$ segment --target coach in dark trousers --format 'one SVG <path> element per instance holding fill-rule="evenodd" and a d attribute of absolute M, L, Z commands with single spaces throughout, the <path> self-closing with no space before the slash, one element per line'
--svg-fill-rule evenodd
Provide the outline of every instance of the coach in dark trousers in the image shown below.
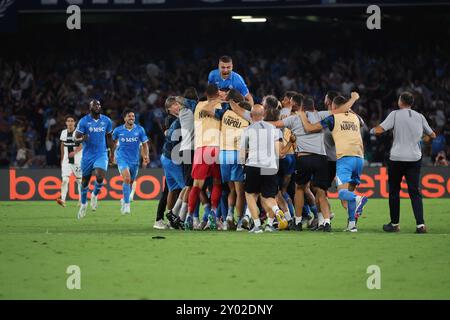
<path fill-rule="evenodd" d="M 426 228 L 424 223 L 422 198 L 419 186 L 422 154 L 420 143 L 424 133 L 434 139 L 436 136 L 423 115 L 411 109 L 414 102 L 413 94 L 405 92 L 400 95 L 398 102 L 399 110 L 392 111 L 385 120 L 378 126 L 370 130 L 371 134 L 381 134 L 386 131 L 393 129 L 393 143 L 390 153 L 390 159 L 388 167 L 389 185 L 389 204 L 391 221 L 383 226 L 383 230 L 387 232 L 397 232 L 401 229 L 399 227 L 400 209 L 400 199 L 399 195 L 403 176 L 405 176 L 416 222 L 416 233 L 426 233 Z"/>

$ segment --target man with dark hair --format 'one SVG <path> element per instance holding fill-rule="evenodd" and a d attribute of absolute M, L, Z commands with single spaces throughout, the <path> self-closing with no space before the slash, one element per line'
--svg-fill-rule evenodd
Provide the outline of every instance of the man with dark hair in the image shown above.
<path fill-rule="evenodd" d="M 216 229 L 216 218 L 217 210 L 222 193 L 219 160 L 220 130 L 220 121 L 210 113 L 217 109 L 221 109 L 221 103 L 219 99 L 218 87 L 214 84 L 209 83 L 206 90 L 207 101 L 201 101 L 196 105 L 194 113 L 194 159 L 192 169 L 193 186 L 189 194 L 188 205 L 188 216 L 186 217 L 185 226 L 188 230 L 193 228 L 193 216 L 199 200 L 200 193 L 208 177 L 212 177 L 213 183 L 211 194 L 211 213 L 208 217 L 211 229 Z"/>
<path fill-rule="evenodd" d="M 81 164 L 82 179 L 81 205 L 78 214 L 78 220 L 85 216 L 87 208 L 87 196 L 90 179 L 93 171 L 95 171 L 96 179 L 91 197 L 91 207 L 94 212 L 97 208 L 97 197 L 103 184 L 108 166 L 108 153 L 107 144 L 111 149 L 113 148 L 112 133 L 112 122 L 110 118 L 102 114 L 102 108 L 100 102 L 94 99 L 90 101 L 89 107 L 90 113 L 82 118 L 79 122 L 75 133 L 76 141 L 83 143 L 83 148 Z"/>
<path fill-rule="evenodd" d="M 295 185 L 294 181 L 295 179 L 295 165 L 296 161 L 295 154 L 295 145 L 293 145 L 287 152 L 285 157 L 279 161 L 280 191 L 281 195 L 286 202 L 289 209 L 285 213 L 286 218 L 292 227 L 292 222 L 291 218 L 294 216 L 295 212 L 293 201 L 294 201 Z M 286 91 L 281 102 L 282 108 L 280 111 L 280 119 L 283 119 L 294 114 L 299 109 L 294 109 L 294 104 L 292 97 L 300 94 L 294 91 Z M 283 128 L 283 148 L 287 145 L 293 135 L 291 130 L 287 128 Z"/>
<path fill-rule="evenodd" d="M 300 118 L 298 115 L 293 115 L 280 121 L 272 122 L 276 127 L 281 128 L 287 127 L 292 130 L 296 137 L 297 145 L 296 153 L 297 157 L 296 172 L 295 213 L 295 228 L 298 232 L 302 230 L 302 212 L 304 201 L 305 190 L 310 180 L 316 191 L 316 197 L 321 207 L 325 222 L 322 231 L 331 232 L 330 215 L 325 190 L 327 189 L 328 179 L 328 167 L 322 132 L 308 134 L 304 127 Z M 314 106 L 314 99 L 306 97 L 303 101 L 302 111 L 308 110 L 315 111 Z M 320 116 L 315 112 L 308 112 L 306 115 L 311 123 L 315 123 L 321 120 Z M 348 111 L 355 100 L 353 100 L 337 109 L 332 111 L 332 113 L 340 113 Z M 297 98 L 295 95 L 292 99 Z"/>
<path fill-rule="evenodd" d="M 275 96 L 271 95 L 268 95 L 263 98 L 262 105 L 267 109 L 277 109 L 279 105 L 279 101 L 278 100 Z"/>
<path fill-rule="evenodd" d="M 336 153 L 335 144 L 331 133 L 328 127 L 323 129 L 324 138 L 324 142 L 328 163 L 328 189 L 331 187 L 336 175 Z M 318 111 L 319 116 L 323 119 L 332 111 L 333 100 L 340 94 L 335 91 L 328 91 L 324 99 L 324 104 L 327 109 L 326 111 Z M 321 212 L 318 212 L 318 226 L 323 224 L 323 216 Z M 329 202 L 330 211 L 331 219 L 334 215 L 331 211 L 331 206 Z M 342 103 L 339 103 L 340 106 Z"/>
<path fill-rule="evenodd" d="M 240 116 L 231 109 L 229 102 L 237 103 L 244 108 L 249 108 L 249 103 L 245 101 L 239 91 L 235 89 L 231 89 L 228 93 L 226 99 L 228 102 L 221 103 L 221 108 L 211 109 L 213 108 L 205 108 L 203 110 L 220 121 L 220 152 L 219 159 L 222 182 L 230 189 L 227 198 L 228 212 L 223 212 L 223 225 L 218 224 L 224 230 L 234 229 L 234 209 L 237 209 L 239 220 L 237 230 L 242 231 L 241 225 L 245 207 L 245 196 L 243 184 L 244 180 L 244 174 L 242 165 L 239 161 L 238 153 L 240 145 L 241 134 L 245 128 L 249 126 L 249 121 Z"/>
<path fill-rule="evenodd" d="M 296 94 L 291 97 L 292 107 L 292 111 L 293 113 L 298 112 L 303 103 L 304 95 L 300 94 Z"/>
<path fill-rule="evenodd" d="M 78 187 L 79 196 L 81 196 L 81 178 L 82 174 L 80 165 L 82 153 L 81 154 L 82 144 L 75 141 L 75 132 L 76 118 L 72 115 L 67 115 L 65 118 L 66 129 L 61 132 L 60 138 L 61 144 L 60 148 L 61 152 L 61 164 L 62 174 L 61 197 L 56 200 L 58 204 L 65 208 L 66 204 L 66 198 L 69 186 L 69 179 L 72 174 L 75 176 Z"/>
<path fill-rule="evenodd" d="M 408 186 L 408 193 L 411 200 L 413 210 L 416 221 L 416 233 L 427 233 L 423 216 L 423 204 L 419 186 L 422 154 L 420 142 L 424 134 L 434 139 L 436 136 L 423 115 L 411 109 L 414 102 L 413 95 L 409 92 L 402 92 L 398 100 L 399 110 L 392 111 L 380 125 L 370 130 L 371 134 L 379 135 L 388 130 L 393 130 L 393 143 L 390 152 L 390 159 L 388 167 L 389 185 L 389 204 L 391 221 L 383 226 L 383 230 L 387 232 L 397 232 L 401 229 L 399 228 L 400 210 L 400 199 L 399 195 L 401 188 L 401 182 L 404 175 Z"/>
<path fill-rule="evenodd" d="M 123 197 L 121 200 L 121 214 L 131 214 L 130 203 L 131 184 L 136 180 L 139 168 L 141 146 L 142 144 L 142 151 L 143 165 L 146 166 L 149 161 L 149 156 L 148 139 L 143 127 L 135 123 L 135 114 L 133 110 L 129 109 L 125 109 L 123 113 L 124 125 L 115 128 L 112 135 L 114 143 L 111 150 L 112 156 L 112 163 L 116 162 L 120 173 L 123 179 L 122 189 L 123 191 Z"/>
<path fill-rule="evenodd" d="M 231 89 L 235 89 L 239 91 L 253 106 L 254 103 L 253 98 L 248 89 L 243 78 L 237 73 L 233 71 L 233 65 L 231 57 L 227 56 L 222 56 L 219 60 L 218 69 L 213 70 L 209 73 L 208 80 L 208 84 L 216 84 L 220 90 L 224 89 L 227 91 Z"/>
<path fill-rule="evenodd" d="M 338 113 L 330 115 L 319 122 L 313 124 L 307 119 L 306 114 L 302 112 L 300 115 L 304 127 L 307 132 L 319 132 L 324 128 L 328 127 L 335 142 L 335 147 L 337 160 L 336 165 L 336 174 L 339 198 L 342 201 L 347 201 L 348 219 L 348 223 L 346 231 L 357 232 L 356 221 L 357 217 L 356 213 L 362 213 L 362 210 L 367 201 L 367 197 L 363 196 L 357 196 L 354 192 L 355 188 L 360 182 L 360 177 L 362 172 L 364 155 L 362 138 L 360 131 L 361 122 L 358 116 L 352 112 Z M 344 98 L 339 96 L 333 99 L 332 111 L 338 109 L 348 101 Z M 353 104 L 360 96 L 354 91 L 350 100 Z M 321 206 L 321 210 L 325 209 Z"/>

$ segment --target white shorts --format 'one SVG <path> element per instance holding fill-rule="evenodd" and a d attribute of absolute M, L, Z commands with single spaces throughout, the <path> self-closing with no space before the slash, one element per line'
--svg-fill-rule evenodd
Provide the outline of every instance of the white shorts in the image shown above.
<path fill-rule="evenodd" d="M 65 164 L 62 164 L 62 177 L 69 177 L 73 174 L 76 178 L 81 178 L 82 176 L 81 166 L 79 165 L 67 163 L 63 163 Z"/>

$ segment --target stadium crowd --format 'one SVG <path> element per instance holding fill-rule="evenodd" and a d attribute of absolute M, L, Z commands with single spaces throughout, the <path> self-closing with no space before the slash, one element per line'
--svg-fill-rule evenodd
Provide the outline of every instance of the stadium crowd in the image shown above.
<path fill-rule="evenodd" d="M 223 51 L 195 46 L 187 49 L 179 49 L 163 54 L 148 55 L 137 48 L 124 51 L 112 49 L 100 57 L 96 51 L 88 50 L 62 54 L 43 51 L 32 59 L 16 59 L 0 58 L 0 167 L 12 166 L 26 168 L 58 167 L 60 163 L 59 135 L 64 126 L 64 115 L 71 113 L 80 118 L 87 113 L 88 99 L 95 98 L 101 101 L 106 114 L 116 123 L 121 121 L 121 112 L 128 106 L 136 111 L 136 120 L 144 127 L 150 138 L 150 167 L 161 167 L 160 157 L 164 140 L 164 120 L 167 116 L 164 107 L 164 100 L 171 95 L 180 95 L 187 87 L 192 86 L 202 93 L 207 85 L 208 73 L 216 64 L 216 59 Z M 335 50 L 304 49 L 299 46 L 275 47 L 269 50 L 226 48 L 233 55 L 234 69 L 243 76 L 256 103 L 260 103 L 263 96 L 273 94 L 281 99 L 284 92 L 294 90 L 314 97 L 319 110 L 324 109 L 323 98 L 328 90 L 336 90 L 347 96 L 354 90 L 360 92 L 361 98 L 353 108 L 371 128 L 378 124 L 396 107 L 398 94 L 406 90 L 413 92 L 415 100 L 414 108 L 424 114 L 432 127 L 436 129 L 437 138 L 423 146 L 425 165 L 444 164 L 450 152 L 450 67 L 445 52 L 437 48 L 376 52 L 355 49 L 345 53 Z M 390 134 L 376 138 L 365 132 L 364 139 L 366 165 L 383 165 L 389 155 Z"/>

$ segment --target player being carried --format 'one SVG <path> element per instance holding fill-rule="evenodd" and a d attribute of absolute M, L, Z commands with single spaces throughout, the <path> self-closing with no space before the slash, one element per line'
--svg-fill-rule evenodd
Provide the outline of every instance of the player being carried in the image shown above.
<path fill-rule="evenodd" d="M 76 141 L 83 143 L 83 148 L 81 164 L 82 178 L 81 205 L 78 214 L 78 220 L 85 216 L 87 208 L 87 195 L 91 176 L 93 171 L 95 171 L 96 180 L 94 185 L 94 189 L 91 195 L 91 209 L 96 212 L 97 206 L 97 197 L 103 184 L 108 166 L 108 156 L 107 143 L 111 149 L 113 145 L 112 136 L 112 122 L 110 118 L 101 114 L 102 110 L 101 103 L 97 100 L 91 100 L 89 106 L 90 113 L 82 118 L 79 122 L 76 131 Z"/>
<path fill-rule="evenodd" d="M 233 71 L 233 64 L 231 56 L 222 56 L 219 60 L 218 69 L 213 70 L 209 73 L 208 80 L 208 84 L 215 84 L 219 88 L 220 92 L 221 98 L 224 98 L 229 90 L 235 89 L 246 98 L 247 101 L 253 106 L 254 103 L 253 98 L 248 89 L 242 76 L 237 73 Z"/>
<path fill-rule="evenodd" d="M 66 129 L 62 131 L 60 136 L 61 146 L 61 164 L 62 174 L 61 197 L 56 200 L 58 204 L 65 208 L 66 204 L 66 198 L 69 186 L 69 179 L 72 174 L 75 176 L 78 187 L 79 196 L 81 199 L 81 169 L 80 165 L 82 153 L 81 154 L 82 146 L 80 143 L 75 141 L 75 130 L 76 118 L 71 115 L 67 115 L 65 118 Z"/>
<path fill-rule="evenodd" d="M 112 138 L 114 142 L 111 151 L 112 162 L 117 163 L 119 171 L 123 179 L 122 189 L 123 191 L 123 197 L 121 200 L 121 214 L 127 214 L 131 213 L 130 204 L 130 200 L 131 186 L 136 179 L 139 169 L 140 157 L 141 149 L 142 151 L 143 166 L 145 167 L 149 161 L 149 157 L 148 138 L 143 127 L 135 123 L 135 115 L 134 111 L 130 109 L 126 109 L 123 113 L 124 125 L 115 128 L 112 135 Z M 139 147 L 142 143 L 142 149 Z"/>

